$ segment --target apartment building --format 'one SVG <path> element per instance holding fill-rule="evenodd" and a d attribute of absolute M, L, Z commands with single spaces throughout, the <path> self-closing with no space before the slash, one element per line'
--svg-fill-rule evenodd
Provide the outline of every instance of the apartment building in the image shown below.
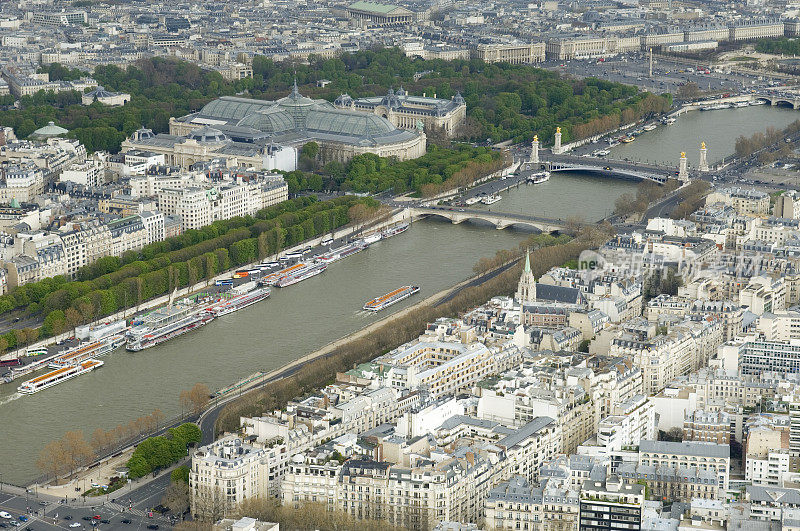
<path fill-rule="evenodd" d="M 638 466 L 664 467 L 690 469 L 713 472 L 716 476 L 718 488 L 723 492 L 727 490 L 729 482 L 730 447 L 726 445 L 707 442 L 686 441 L 682 442 L 659 441 L 641 440 L 639 447 L 639 453 Z"/>
<path fill-rule="evenodd" d="M 200 448 L 192 453 L 189 480 L 189 486 L 191 494 L 191 511 L 193 516 L 218 519 L 228 511 L 247 498 L 262 497 L 266 495 L 266 479 L 261 463 L 264 457 L 264 450 L 245 442 L 237 436 L 231 435 L 220 439 L 209 445 Z"/>
<path fill-rule="evenodd" d="M 709 442 L 719 444 L 730 444 L 731 421 L 729 414 L 723 411 L 710 411 L 699 409 L 689 413 L 685 416 L 683 430 L 683 441 L 694 441 Z"/>
<path fill-rule="evenodd" d="M 516 476 L 508 481 L 502 483 L 490 491 L 486 502 L 484 522 L 488 530 L 501 530 L 514 529 L 534 531 L 578 531 L 579 527 L 580 498 L 579 489 L 571 488 L 568 482 L 559 478 L 548 478 L 535 483 L 529 482 L 524 476 Z"/>
<path fill-rule="evenodd" d="M 708 195 L 705 202 L 707 207 L 719 204 L 728 205 L 732 206 L 738 214 L 744 215 L 763 216 L 768 216 L 770 213 L 770 200 L 769 195 L 765 192 L 753 189 L 748 189 L 736 187 L 715 190 Z"/>
<path fill-rule="evenodd" d="M 580 495 L 580 511 L 579 530 L 584 531 L 637 531 L 641 529 L 642 509 L 644 502 L 645 487 L 641 485 L 630 485 L 620 481 L 616 476 L 612 476 L 603 481 L 588 481 L 584 483 Z"/>

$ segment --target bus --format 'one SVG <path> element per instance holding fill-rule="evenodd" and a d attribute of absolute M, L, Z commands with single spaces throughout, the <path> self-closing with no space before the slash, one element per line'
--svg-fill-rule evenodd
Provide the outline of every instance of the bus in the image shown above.
<path fill-rule="evenodd" d="M 216 280 L 215 283 L 216 286 L 228 286 L 233 285 L 233 280 L 231 279 L 225 279 L 221 280 Z"/>
<path fill-rule="evenodd" d="M 17 358 L 13 358 L 13 359 L 4 360 L 0 360 L 0 367 L 12 367 L 21 365 L 21 361 Z"/>

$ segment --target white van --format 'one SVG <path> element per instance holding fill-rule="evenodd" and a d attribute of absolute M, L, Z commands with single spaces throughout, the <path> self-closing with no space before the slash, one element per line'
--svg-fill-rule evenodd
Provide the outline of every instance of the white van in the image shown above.
<path fill-rule="evenodd" d="M 0 518 L 7 519 L 11 519 L 13 518 L 11 514 L 7 512 L 3 511 L 0 511 Z"/>

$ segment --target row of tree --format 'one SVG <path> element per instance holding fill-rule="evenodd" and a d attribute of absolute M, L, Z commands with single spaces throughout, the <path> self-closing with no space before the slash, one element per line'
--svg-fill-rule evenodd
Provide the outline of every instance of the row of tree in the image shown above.
<path fill-rule="evenodd" d="M 751 137 L 740 136 L 736 139 L 735 146 L 735 153 L 738 158 L 745 158 L 755 153 L 768 146 L 775 144 L 781 140 L 786 136 L 800 131 L 800 120 L 796 120 L 782 130 L 776 128 L 771 126 L 766 128 L 765 132 L 755 132 Z"/>
<path fill-rule="evenodd" d="M 135 479 L 142 477 L 158 469 L 169 466 L 186 456 L 189 444 L 197 443 L 201 441 L 202 434 L 200 428 L 195 424 L 189 422 L 175 428 L 170 428 L 165 436 L 156 436 L 148 438 L 137 446 L 127 464 L 130 478 Z"/>
<path fill-rule="evenodd" d="M 89 442 L 95 456 L 100 455 L 104 452 L 114 449 L 121 443 L 134 437 L 138 437 L 144 434 L 156 431 L 164 424 L 165 416 L 160 409 L 155 409 L 152 413 L 140 417 L 134 420 L 129 421 L 127 425 L 119 424 L 117 427 L 107 430 L 97 427 L 93 433 Z"/>
<path fill-rule="evenodd" d="M 626 216 L 638 213 L 640 214 L 645 212 L 650 204 L 676 189 L 680 185 L 676 180 L 670 179 L 664 185 L 659 185 L 654 182 L 648 180 L 644 180 L 639 183 L 635 194 L 627 192 L 622 194 L 615 202 L 614 214 L 621 216 Z"/>
<path fill-rule="evenodd" d="M 228 220 L 179 237 L 177 241 L 157 242 L 137 253 L 102 259 L 80 273 L 85 280 L 70 281 L 57 277 L 17 288 L 0 298 L 0 314 L 23 307 L 28 314 L 41 313 L 46 315 L 38 333 L 12 331 L 0 336 L 0 347 L 12 348 L 42 337 L 57 335 L 75 326 L 137 305 L 146 300 L 170 293 L 175 289 L 190 286 L 229 269 L 263 259 L 287 247 L 326 233 L 351 221 L 362 223 L 369 213 L 378 211 L 378 203 L 371 199 L 348 196 L 320 202 L 313 198 L 299 198 L 261 211 L 256 216 Z"/>
<path fill-rule="evenodd" d="M 694 181 L 679 192 L 681 201 L 672 211 L 670 215 L 671 219 L 684 219 L 694 212 L 702 206 L 710 189 L 710 185 L 704 181 Z"/>
<path fill-rule="evenodd" d="M 789 55 L 800 55 L 800 42 L 796 39 L 791 39 L 784 37 L 774 39 L 768 39 L 760 40 L 755 43 L 755 50 L 762 53 Z"/>

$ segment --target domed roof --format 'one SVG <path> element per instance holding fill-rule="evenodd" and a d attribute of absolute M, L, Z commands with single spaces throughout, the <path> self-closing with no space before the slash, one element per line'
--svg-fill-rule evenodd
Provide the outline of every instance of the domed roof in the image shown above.
<path fill-rule="evenodd" d="M 53 121 L 49 121 L 47 125 L 34 131 L 30 136 L 39 137 L 53 137 L 68 133 L 68 130 L 59 126 L 55 125 Z"/>
<path fill-rule="evenodd" d="M 347 106 L 351 104 L 353 100 L 352 99 L 352 98 L 349 94 L 345 93 L 338 96 L 334 102 L 335 105 L 340 106 Z"/>
<path fill-rule="evenodd" d="M 218 129 L 210 127 L 204 127 L 191 131 L 187 138 L 203 143 L 217 143 L 226 142 L 228 139 L 224 133 Z"/>
<path fill-rule="evenodd" d="M 381 100 L 381 104 L 391 109 L 399 108 L 401 104 L 399 99 L 392 88 L 390 88 L 386 96 Z"/>
<path fill-rule="evenodd" d="M 137 130 L 133 133 L 132 138 L 136 140 L 143 140 L 150 139 L 155 137 L 155 135 L 151 129 L 146 128 L 143 126 Z"/>
<path fill-rule="evenodd" d="M 286 107 L 311 106 L 315 104 L 314 100 L 300 94 L 295 80 L 291 93 L 287 96 L 276 101 L 276 103 L 281 106 Z"/>
<path fill-rule="evenodd" d="M 263 132 L 274 133 L 290 130 L 295 128 L 295 122 L 291 114 L 280 108 L 276 107 L 267 109 L 256 112 L 242 119 L 237 125 L 245 127 L 250 127 Z"/>
<path fill-rule="evenodd" d="M 350 111 L 334 109 L 313 109 L 307 116 L 307 130 L 351 136 L 368 137 L 383 136 L 391 133 L 397 129 L 385 118 L 369 113 L 354 113 Z"/>

